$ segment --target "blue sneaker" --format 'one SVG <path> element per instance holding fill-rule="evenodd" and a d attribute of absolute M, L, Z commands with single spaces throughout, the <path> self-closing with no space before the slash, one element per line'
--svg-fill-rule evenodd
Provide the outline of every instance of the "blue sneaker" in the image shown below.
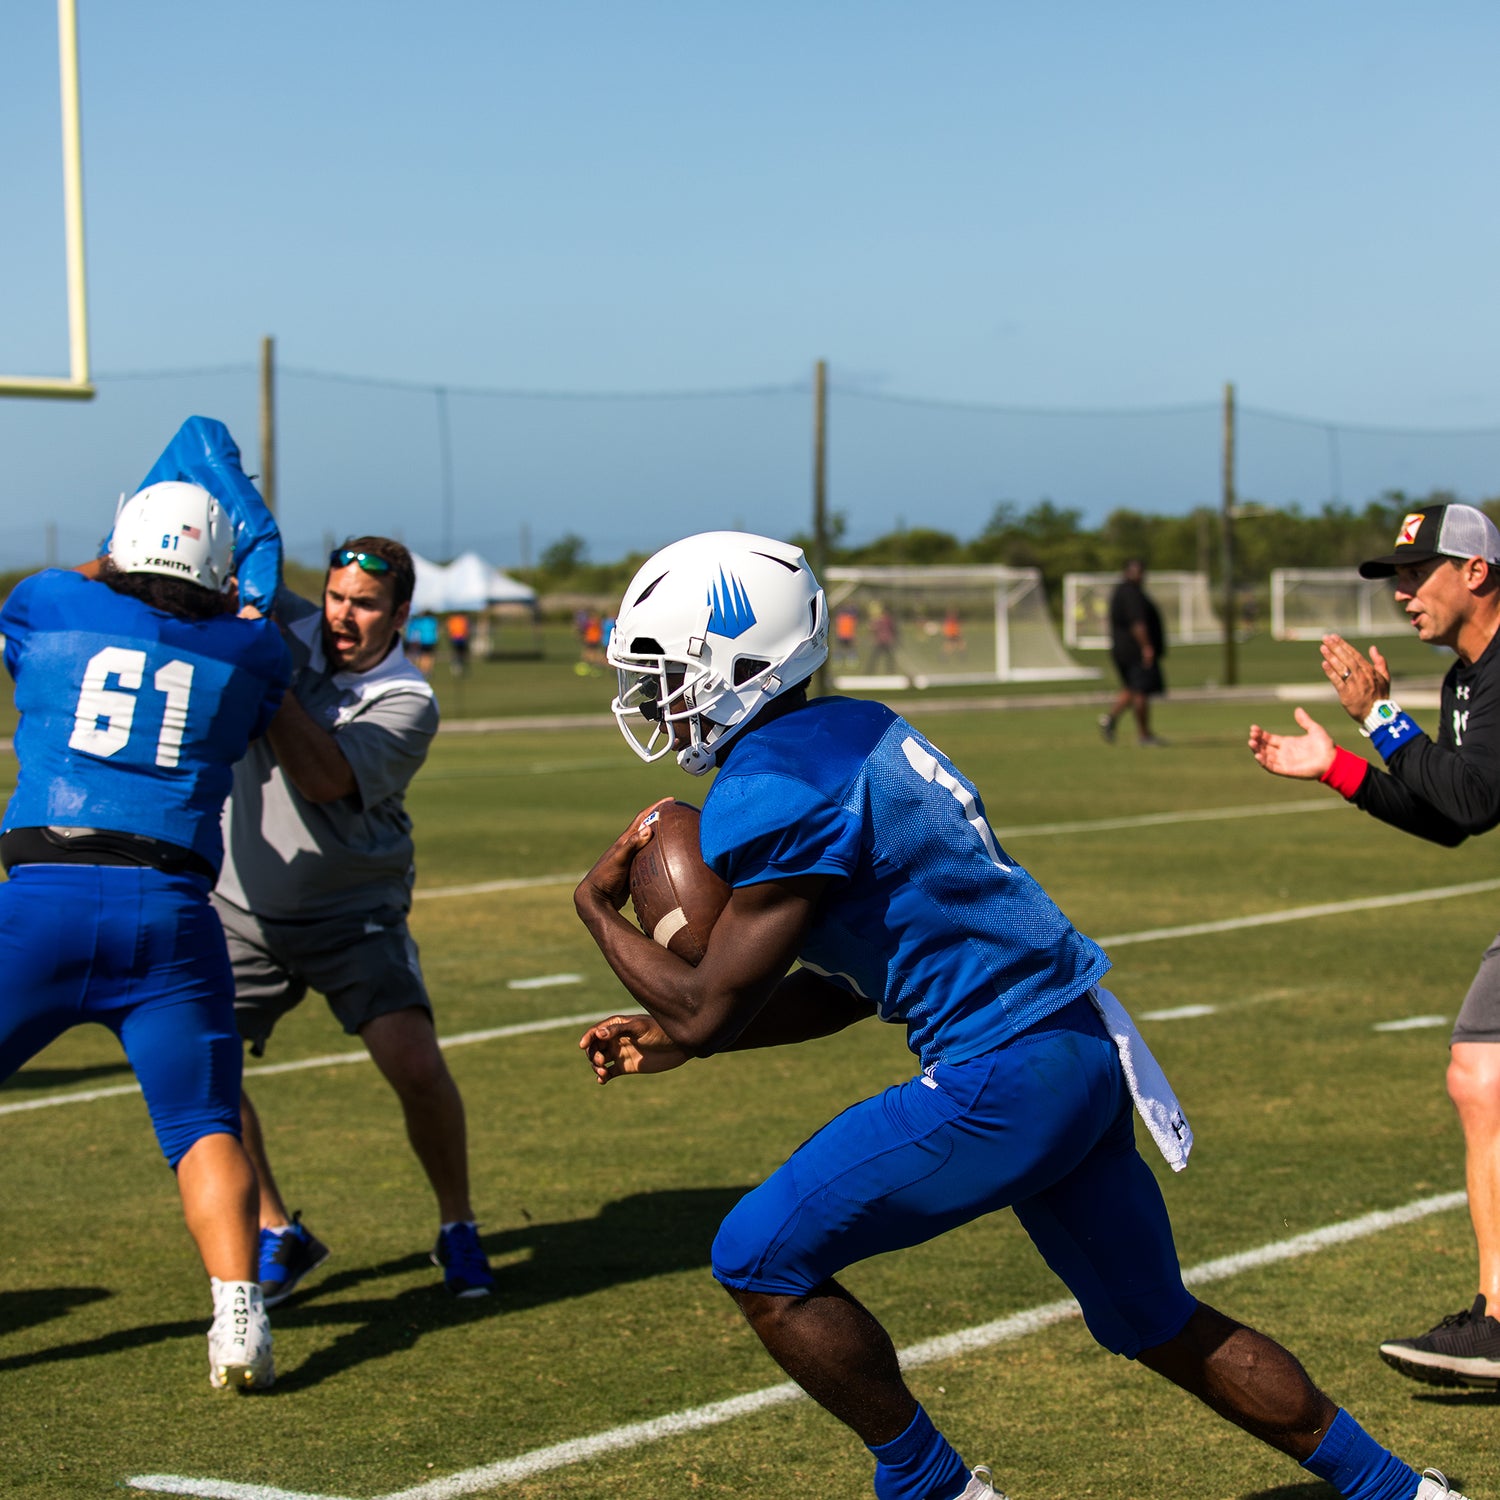
<path fill-rule="evenodd" d="M 330 1254 L 330 1250 L 300 1223 L 300 1209 L 293 1217 L 291 1225 L 280 1233 L 264 1228 L 260 1231 L 258 1275 L 264 1307 L 272 1308 L 289 1298 L 305 1276 L 323 1264 Z"/>
<path fill-rule="evenodd" d="M 461 1298 L 476 1298 L 489 1295 L 495 1285 L 495 1279 L 481 1244 L 475 1224 L 461 1222 L 441 1230 L 431 1255 L 432 1262 L 443 1269 L 445 1285 L 450 1293 Z"/>

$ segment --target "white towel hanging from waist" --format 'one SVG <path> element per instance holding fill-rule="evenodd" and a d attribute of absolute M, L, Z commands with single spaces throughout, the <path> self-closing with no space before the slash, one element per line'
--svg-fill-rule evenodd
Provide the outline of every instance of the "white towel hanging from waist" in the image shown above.
<path fill-rule="evenodd" d="M 1165 1159 L 1175 1173 L 1185 1169 L 1193 1143 L 1192 1131 L 1163 1071 L 1153 1056 L 1125 1008 L 1111 992 L 1101 987 L 1090 991 L 1090 998 L 1117 1048 L 1125 1077 L 1137 1110 Z"/>

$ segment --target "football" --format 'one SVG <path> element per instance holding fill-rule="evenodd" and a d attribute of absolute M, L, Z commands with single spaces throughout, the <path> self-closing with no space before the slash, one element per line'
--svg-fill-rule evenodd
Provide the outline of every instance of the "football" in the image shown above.
<path fill-rule="evenodd" d="M 709 936 L 730 895 L 730 888 L 702 861 L 699 837 L 700 811 L 690 803 L 674 800 L 655 808 L 646 819 L 654 825 L 653 837 L 632 863 L 630 878 L 631 899 L 641 931 L 692 965 L 699 964 L 707 949 Z"/>

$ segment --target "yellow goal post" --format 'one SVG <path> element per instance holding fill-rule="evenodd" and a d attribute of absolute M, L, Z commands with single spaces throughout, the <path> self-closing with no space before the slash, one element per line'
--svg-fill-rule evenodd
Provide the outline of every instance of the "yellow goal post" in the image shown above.
<path fill-rule="evenodd" d="M 83 215 L 82 164 L 76 0 L 58 0 L 59 49 L 66 268 L 70 374 L 66 377 L 0 376 L 0 396 L 90 400 L 95 394 L 89 367 Z"/>

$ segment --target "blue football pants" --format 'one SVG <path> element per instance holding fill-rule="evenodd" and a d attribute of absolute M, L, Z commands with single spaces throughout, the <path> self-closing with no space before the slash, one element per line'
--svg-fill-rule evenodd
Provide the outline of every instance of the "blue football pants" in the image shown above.
<path fill-rule="evenodd" d="M 14 868 L 0 893 L 0 1080 L 8 1077 L 69 1028 L 95 1021 L 117 1035 L 140 1085 L 162 1151 L 173 1168 L 199 1138 L 212 1134 L 240 1135 L 239 1098 L 243 1055 L 233 1012 L 233 981 L 221 925 L 208 900 L 208 884 L 201 876 L 167 874 L 148 868 L 28 863 Z"/>
<path fill-rule="evenodd" d="M 722 1224 L 713 1249 L 714 1275 L 731 1288 L 801 1297 L 850 1263 L 915 1244 L 1010 1205 L 1047 1262 L 1079 1301 L 1091 1333 L 1106 1349 L 1132 1357 L 1180 1333 L 1197 1302 L 1184 1288 L 1169 1220 L 1157 1181 L 1135 1148 L 1132 1105 L 1115 1048 L 1086 996 L 1000 1048 L 961 1064 L 941 1064 L 845 1111 L 802 1145 L 782 1167 L 738 1203 Z"/>

